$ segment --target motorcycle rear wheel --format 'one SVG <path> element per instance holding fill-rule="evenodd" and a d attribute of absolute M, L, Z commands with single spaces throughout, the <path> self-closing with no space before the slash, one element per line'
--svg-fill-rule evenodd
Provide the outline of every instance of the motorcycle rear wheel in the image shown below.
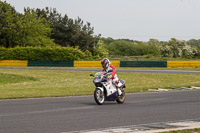
<path fill-rule="evenodd" d="M 103 90 L 97 89 L 94 91 L 94 98 L 97 104 L 102 105 L 104 104 L 105 98 L 105 94 L 101 91 Z"/>
<path fill-rule="evenodd" d="M 126 91 L 122 90 L 122 94 L 119 96 L 118 96 L 117 100 L 116 98 L 117 103 L 122 104 L 125 102 L 125 92 Z"/>

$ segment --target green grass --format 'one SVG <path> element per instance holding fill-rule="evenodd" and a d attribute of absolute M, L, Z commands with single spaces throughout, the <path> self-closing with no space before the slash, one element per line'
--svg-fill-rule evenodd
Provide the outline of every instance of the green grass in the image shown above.
<path fill-rule="evenodd" d="M 186 70 L 190 71 L 188 70 L 195 71 L 200 71 L 200 68 L 173 68 L 157 67 L 118 67 L 115 69 L 131 69 L 138 70 L 136 69 L 143 70 Z M 33 68 L 37 69 L 41 69 L 39 68 L 44 69 L 78 69 L 75 67 L 21 67 L 20 68 L 29 69 Z M 5 69 L 14 68 L 12 69 L 16 68 L 19 68 L 19 67 L 15 67 L 1 66 L 1 68 L 7 68 Z M 92 68 L 88 68 L 82 67 L 84 69 L 92 69 L 90 70 L 95 69 L 102 69 L 100 68 L 94 68 L 96 67 Z"/>
<path fill-rule="evenodd" d="M 0 85 L 12 83 L 29 82 L 27 81 L 36 81 L 37 79 L 32 77 L 24 76 L 17 75 L 13 74 L 10 74 L 0 73 Z"/>
<path fill-rule="evenodd" d="M 160 132 L 163 133 L 200 133 L 200 128 L 195 128 L 197 129 L 193 129 L 179 130 L 172 131 L 164 132 Z"/>
<path fill-rule="evenodd" d="M 1 78 L 0 81 L 0 99 L 22 98 L 41 97 L 54 97 L 67 96 L 88 95 L 92 95 L 95 87 L 93 83 L 93 78 L 88 75 L 92 72 L 61 71 L 39 70 L 28 70 L 6 69 L 0 69 Z M 118 73 L 118 77 L 122 79 L 126 80 L 126 87 L 127 85 L 126 92 L 128 93 L 141 92 L 145 92 L 149 89 L 164 88 L 183 87 L 194 86 L 200 86 L 200 75 L 196 74 L 172 74 L 142 73 Z"/>

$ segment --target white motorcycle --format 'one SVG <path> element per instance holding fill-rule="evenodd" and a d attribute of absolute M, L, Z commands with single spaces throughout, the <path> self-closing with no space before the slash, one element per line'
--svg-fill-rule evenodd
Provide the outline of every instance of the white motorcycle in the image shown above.
<path fill-rule="evenodd" d="M 115 100 L 120 104 L 124 103 L 125 99 L 125 93 L 124 88 L 126 87 L 125 85 L 125 81 L 120 79 L 119 78 L 119 83 L 117 83 L 121 85 L 117 87 L 113 84 L 112 79 L 109 79 L 107 78 L 109 74 L 107 73 L 97 72 L 95 75 L 91 74 L 89 75 L 94 77 L 93 82 L 95 84 L 96 88 L 94 92 L 94 98 L 97 104 L 101 105 L 104 104 L 105 101 L 115 101 Z M 123 94 L 119 95 L 118 90 L 119 89 L 120 89 L 122 93 Z"/>

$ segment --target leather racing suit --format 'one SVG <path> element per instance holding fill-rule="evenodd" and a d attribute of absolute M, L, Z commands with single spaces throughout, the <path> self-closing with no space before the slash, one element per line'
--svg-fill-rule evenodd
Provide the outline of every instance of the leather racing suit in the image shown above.
<path fill-rule="evenodd" d="M 113 84 L 117 87 L 121 85 L 119 82 L 119 79 L 116 73 L 116 70 L 114 66 L 112 65 L 110 65 L 107 69 L 103 69 L 102 71 L 103 73 L 106 72 L 109 76 L 110 74 Z"/>

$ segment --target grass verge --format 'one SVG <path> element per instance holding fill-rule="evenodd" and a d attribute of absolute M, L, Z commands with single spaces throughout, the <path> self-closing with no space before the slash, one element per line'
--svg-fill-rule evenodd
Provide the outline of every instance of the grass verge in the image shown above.
<path fill-rule="evenodd" d="M 200 71 L 200 68 L 173 68 L 157 67 L 118 67 L 115 69 L 119 70 L 117 69 L 126 69 L 141 70 L 178 70 L 193 71 Z M 19 69 L 19 68 L 22 69 L 92 69 L 90 70 L 94 69 L 98 69 L 100 70 L 103 68 L 91 67 L 90 68 L 84 67 L 79 67 L 81 68 L 73 67 L 15 67 L 1 66 L 0 68 L 9 69 L 16 69 L 14 68 Z"/>
<path fill-rule="evenodd" d="M 198 128 L 194 129 L 193 129 L 179 130 L 172 131 L 164 132 L 160 132 L 163 133 L 200 133 L 200 129 Z"/>
<path fill-rule="evenodd" d="M 54 97 L 67 96 L 88 95 L 92 95 L 94 90 L 93 78 L 88 75 L 92 72 L 65 71 L 35 70 L 30 70 L 8 69 L 0 69 L 1 76 L 0 85 L 0 99 L 22 98 L 41 97 Z M 149 89 L 164 88 L 185 87 L 194 86 L 200 86 L 200 75 L 196 74 L 192 75 L 193 74 L 173 74 L 143 73 L 118 73 L 118 77 L 122 79 L 126 80 L 126 87 L 127 85 L 126 92 L 128 93 L 141 92 L 145 92 Z M 15 81 L 12 79 L 16 79 Z M 11 77 L 14 76 L 14 78 Z"/>
<path fill-rule="evenodd" d="M 4 84 L 15 83 L 25 82 L 32 81 L 36 81 L 37 79 L 32 77 L 24 76 L 23 74 L 23 76 L 12 74 L 0 73 L 0 85 Z"/>

